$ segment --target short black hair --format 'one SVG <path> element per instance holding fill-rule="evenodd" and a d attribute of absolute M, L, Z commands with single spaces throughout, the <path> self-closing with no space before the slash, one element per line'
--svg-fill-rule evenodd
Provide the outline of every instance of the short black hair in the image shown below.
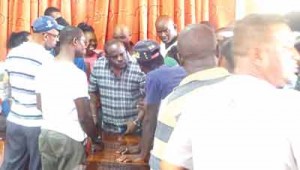
<path fill-rule="evenodd" d="M 90 25 L 84 22 L 82 22 L 78 24 L 77 27 L 79 28 L 84 32 L 95 32 L 93 27 Z"/>
<path fill-rule="evenodd" d="M 63 45 L 71 43 L 74 39 L 74 38 L 79 39 L 81 38 L 82 34 L 82 30 L 76 27 L 70 26 L 66 26 L 61 32 L 60 30 L 60 34 L 59 39 L 60 45 Z"/>
<path fill-rule="evenodd" d="M 7 48 L 10 49 L 14 48 L 18 46 L 24 42 L 27 42 L 28 41 L 28 37 L 30 34 L 29 32 L 25 31 L 22 31 L 18 32 L 12 32 L 7 42 Z"/>
<path fill-rule="evenodd" d="M 60 10 L 58 8 L 54 7 L 49 7 L 44 11 L 44 15 L 47 16 L 52 16 L 50 15 L 54 12 L 60 12 Z"/>

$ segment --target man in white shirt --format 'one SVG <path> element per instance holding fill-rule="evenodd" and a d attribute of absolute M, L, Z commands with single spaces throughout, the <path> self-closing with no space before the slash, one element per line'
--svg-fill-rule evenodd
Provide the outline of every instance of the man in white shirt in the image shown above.
<path fill-rule="evenodd" d="M 16 169 L 23 169 L 28 165 L 28 169 L 32 169 L 37 170 L 41 168 L 40 154 L 38 150 L 38 137 L 40 133 L 40 128 L 42 117 L 41 112 L 36 108 L 35 79 L 36 74 L 41 66 L 50 62 L 53 58 L 51 54 L 46 49 L 54 48 L 58 40 L 59 32 L 63 27 L 56 22 L 52 17 L 42 16 L 34 21 L 32 27 L 33 32 L 30 41 L 24 43 L 10 51 L 5 62 L 5 69 L 9 76 L 9 80 L 11 87 L 11 94 L 12 102 L 11 109 L 8 115 L 7 121 L 6 138 L 4 160 L 1 169 L 5 170 Z M 29 159 L 29 165 L 27 162 Z"/>
<path fill-rule="evenodd" d="M 74 169 L 77 165 L 85 163 L 85 150 L 82 144 L 87 134 L 95 144 L 100 144 L 100 137 L 98 137 L 97 129 L 90 114 L 87 77 L 84 72 L 83 72 L 73 64 L 74 55 L 76 57 L 84 55 L 86 48 L 86 41 L 83 33 L 79 28 L 73 27 L 67 27 L 60 32 L 60 52 L 53 62 L 42 68 L 36 78 L 37 100 L 37 106 L 42 111 L 43 119 L 41 130 L 41 134 L 39 138 L 39 149 L 41 153 L 43 169 L 45 170 L 62 169 Z"/>
<path fill-rule="evenodd" d="M 204 87 L 190 98 L 169 141 L 165 154 L 164 161 L 161 165 L 163 169 L 186 169 L 183 163 L 192 155 L 194 169 L 204 169 L 208 170 L 225 169 L 250 169 L 273 170 L 298 169 L 300 158 L 300 110 L 297 105 L 300 98 L 299 92 L 280 89 L 288 82 L 289 75 L 295 73 L 297 65 L 294 59 L 294 45 L 292 33 L 282 17 L 275 15 L 266 15 L 254 14 L 244 18 L 235 25 L 233 45 L 236 64 L 234 75 L 221 82 L 214 85 Z"/>

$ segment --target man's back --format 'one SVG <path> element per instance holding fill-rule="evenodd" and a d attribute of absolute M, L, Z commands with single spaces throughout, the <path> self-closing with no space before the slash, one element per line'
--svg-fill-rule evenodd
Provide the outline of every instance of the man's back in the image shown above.
<path fill-rule="evenodd" d="M 45 50 L 43 46 L 30 42 L 26 42 L 17 47 L 12 49 L 9 53 L 5 63 L 5 67 L 9 75 L 10 82 L 11 88 L 12 104 L 11 111 L 7 119 L 15 123 L 20 124 L 24 126 L 39 126 L 40 122 L 34 120 L 41 120 L 41 114 L 36 108 L 36 101 L 34 80 L 40 66 L 52 60 L 53 57 Z"/>
<path fill-rule="evenodd" d="M 170 93 L 173 91 L 174 87 L 178 86 L 178 85 L 182 79 L 186 76 L 186 72 L 183 67 L 177 66 L 171 67 L 163 65 L 158 68 L 154 70 L 149 72 L 146 77 L 146 81 L 147 83 L 145 89 L 146 91 L 146 100 L 148 104 L 159 103 L 163 99 Z M 152 87 L 150 89 L 150 86 L 154 86 Z"/>
<path fill-rule="evenodd" d="M 265 82 L 256 78 L 249 76 L 233 76 L 220 83 L 211 86 L 205 87 L 189 100 L 190 104 L 188 104 L 182 114 L 171 138 L 166 153 L 166 160 L 177 165 L 181 165 L 187 150 L 192 150 L 194 169 L 296 169 L 298 164 L 295 160 L 299 159 L 298 147 L 300 126 L 299 124 L 300 118 L 297 114 L 294 99 L 299 99 L 300 95 L 293 92 L 290 93 L 276 88 Z M 174 154 L 179 155 L 175 158 L 169 157 Z M 176 151 L 171 150 L 176 147 L 181 148 Z M 179 139 L 180 134 L 180 140 L 173 140 L 173 138 Z"/>
<path fill-rule="evenodd" d="M 84 140 L 85 136 L 83 131 L 79 122 L 78 115 L 74 100 L 78 98 L 84 97 L 88 97 L 88 87 L 86 79 L 86 75 L 71 62 L 59 61 L 54 61 L 46 66 L 42 67 L 40 72 L 36 78 L 37 84 L 37 92 L 41 94 L 42 107 L 43 113 L 43 122 L 41 128 L 43 129 L 55 131 L 64 134 L 73 139 L 80 142 Z M 68 81 L 64 80 L 68 77 Z"/>
<path fill-rule="evenodd" d="M 152 170 L 153 169 L 159 169 L 159 165 L 168 142 L 171 135 L 173 131 L 174 127 L 176 127 L 177 119 L 180 115 L 183 107 L 185 106 L 186 102 L 190 96 L 197 92 L 197 90 L 201 87 L 213 84 L 221 81 L 228 77 L 229 73 L 225 69 L 219 68 L 213 68 L 211 69 L 203 70 L 187 76 L 181 82 L 179 86 L 174 89 L 175 90 L 163 100 L 160 106 L 155 134 L 154 142 L 149 163 Z M 186 164 L 186 166 L 192 167 L 190 159 Z"/>

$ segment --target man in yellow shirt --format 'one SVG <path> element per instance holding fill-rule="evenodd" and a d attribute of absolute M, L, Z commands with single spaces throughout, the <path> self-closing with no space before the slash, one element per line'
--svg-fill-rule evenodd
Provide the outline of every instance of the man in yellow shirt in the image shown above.
<path fill-rule="evenodd" d="M 193 24 L 186 27 L 178 36 L 178 44 L 179 58 L 183 66 L 188 73 L 187 77 L 181 81 L 180 85 L 162 102 L 158 116 L 158 120 L 154 138 L 153 149 L 152 148 L 149 164 L 152 169 L 159 169 L 160 160 L 161 160 L 167 143 L 172 132 L 177 123 L 177 119 L 180 115 L 182 108 L 185 104 L 186 98 L 195 92 L 200 87 L 214 83 L 222 80 L 229 75 L 228 71 L 223 68 L 217 67 L 217 60 L 215 55 L 216 47 L 216 37 L 212 30 L 207 26 L 203 24 Z M 191 163 L 187 161 L 187 166 L 191 165 Z"/>

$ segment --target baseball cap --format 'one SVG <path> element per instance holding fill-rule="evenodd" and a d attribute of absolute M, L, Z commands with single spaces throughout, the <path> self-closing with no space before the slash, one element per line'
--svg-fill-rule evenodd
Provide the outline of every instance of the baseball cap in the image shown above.
<path fill-rule="evenodd" d="M 143 61 L 148 61 L 158 57 L 160 54 L 159 49 L 160 51 L 160 45 L 156 42 L 152 40 L 144 40 L 137 42 L 135 46 L 133 48 L 134 52 L 133 56 L 138 60 Z"/>
<path fill-rule="evenodd" d="M 65 27 L 63 26 L 58 24 L 55 19 L 49 16 L 42 16 L 38 18 L 33 22 L 32 26 L 33 32 L 37 33 L 46 32 L 52 29 L 61 30 Z"/>

